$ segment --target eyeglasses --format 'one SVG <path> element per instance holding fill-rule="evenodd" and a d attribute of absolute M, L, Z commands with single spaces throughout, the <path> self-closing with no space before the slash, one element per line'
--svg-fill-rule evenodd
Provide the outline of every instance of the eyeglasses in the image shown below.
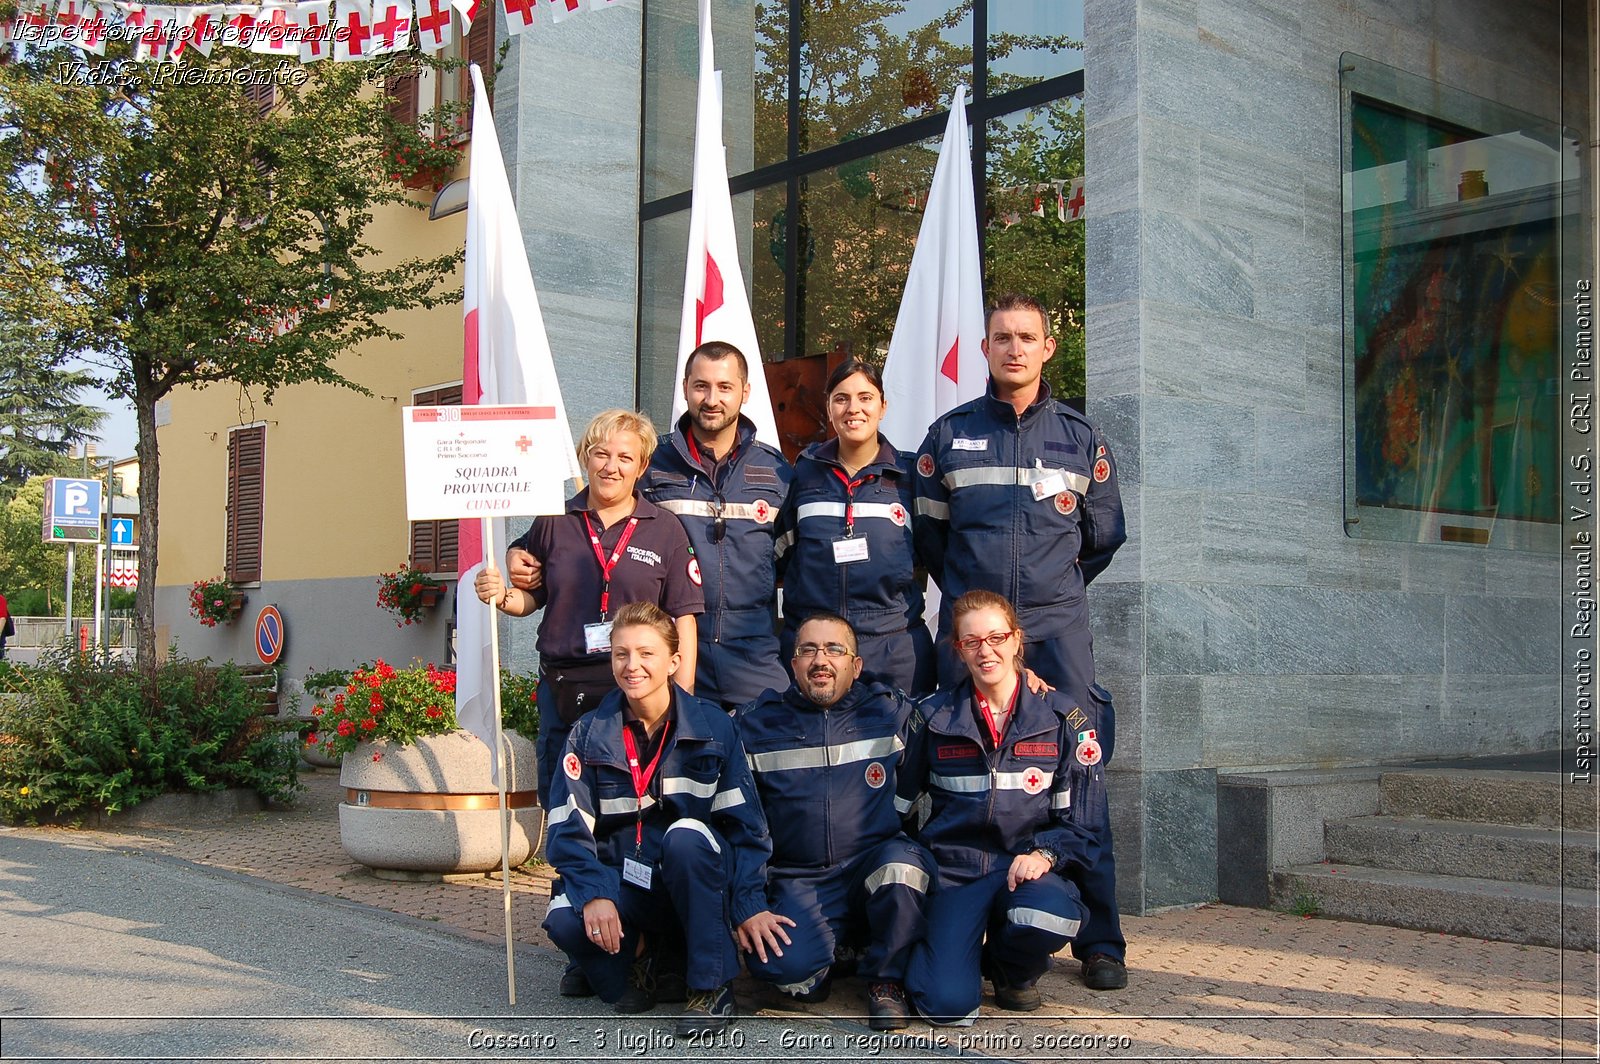
<path fill-rule="evenodd" d="M 1001 632 L 997 632 L 981 637 L 975 636 L 955 641 L 955 645 L 960 649 L 969 652 L 976 652 L 982 645 L 986 644 L 991 647 L 997 648 L 1005 644 L 1016 633 L 1015 629 Z"/>
<path fill-rule="evenodd" d="M 845 658 L 854 656 L 853 652 L 843 644 L 831 643 L 821 645 L 806 643 L 796 646 L 793 657 L 797 660 L 808 658 L 814 658 L 820 655 L 830 658 Z"/>

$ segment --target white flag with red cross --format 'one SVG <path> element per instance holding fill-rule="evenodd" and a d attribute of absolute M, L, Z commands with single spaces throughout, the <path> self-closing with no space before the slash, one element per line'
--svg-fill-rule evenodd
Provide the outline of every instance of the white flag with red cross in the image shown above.
<path fill-rule="evenodd" d="M 298 57 L 300 44 L 300 30 L 297 5 L 290 3 L 271 3 L 263 5 L 257 17 L 255 28 L 255 37 L 250 51 L 260 54 Z"/>
<path fill-rule="evenodd" d="M 956 89 L 889 349 L 883 373 L 887 405 L 879 430 L 901 451 L 916 451 L 935 417 L 985 392 L 988 365 L 980 347 L 984 336 L 983 295 L 964 86 Z"/>
<path fill-rule="evenodd" d="M 372 35 L 371 24 L 371 4 L 363 0 L 336 0 L 334 9 L 335 37 L 333 55 L 335 62 L 362 60 L 367 54 Z"/>
<path fill-rule="evenodd" d="M 1062 222 L 1083 220 L 1085 203 L 1084 192 L 1084 178 L 1080 176 L 1071 180 L 1070 189 L 1064 200 L 1058 207 L 1058 217 Z"/>
<path fill-rule="evenodd" d="M 105 55 L 110 13 L 94 3 L 83 3 L 77 46 L 87 53 L 98 55 Z"/>
<path fill-rule="evenodd" d="M 480 69 L 475 63 L 471 68 L 474 91 L 473 130 L 471 138 L 464 287 L 464 404 L 521 404 L 554 406 L 566 448 L 560 453 L 547 456 L 538 472 L 567 481 L 581 476 L 529 265 Z M 473 583 L 485 560 L 480 521 L 462 521 L 458 534 L 457 637 L 458 648 L 456 698 L 458 722 L 494 748 L 495 717 L 494 688 L 496 677 L 491 659 L 489 628 L 495 623 L 494 608 L 477 599 Z M 495 544 L 497 554 L 505 548 L 503 540 Z"/>
<path fill-rule="evenodd" d="M 519 35 L 527 30 L 534 22 L 536 9 L 539 5 L 539 0 L 500 0 L 506 17 L 508 35 Z"/>
<path fill-rule="evenodd" d="M 369 56 L 395 53 L 406 50 L 410 43 L 413 14 L 412 0 L 374 0 L 372 11 L 372 37 L 367 52 Z"/>
<path fill-rule="evenodd" d="M 672 416 L 675 424 L 687 410 L 680 382 L 690 353 L 703 342 L 715 340 L 731 343 L 743 353 L 749 366 L 750 395 L 742 411 L 755 424 L 757 437 L 775 448 L 780 445 L 749 300 L 741 272 L 722 132 L 722 106 L 719 76 L 715 68 L 710 15 L 710 0 L 699 0 L 700 63 L 688 248 Z"/>
<path fill-rule="evenodd" d="M 575 14 L 581 13 L 584 8 L 583 0 L 542 0 L 542 5 L 546 10 L 552 23 L 558 23 Z"/>
<path fill-rule="evenodd" d="M 248 48 L 254 41 L 256 15 L 259 11 L 259 7 L 252 5 L 228 5 L 225 9 L 223 29 L 219 37 L 220 43 L 233 47 Z"/>
<path fill-rule="evenodd" d="M 180 38 L 172 47 L 175 60 L 192 52 L 203 57 L 209 57 L 218 39 L 222 24 L 222 8 L 218 6 L 204 6 L 180 10 Z M 185 23 L 184 14 L 188 17 Z"/>
<path fill-rule="evenodd" d="M 334 34 L 327 0 L 314 0 L 310 2 L 296 4 L 297 16 L 301 30 L 299 49 L 300 58 L 303 63 L 315 62 L 331 57 L 334 40 Z"/>
<path fill-rule="evenodd" d="M 453 28 L 451 0 L 418 0 L 416 12 L 416 27 L 420 51 L 427 53 L 436 53 L 449 46 L 453 40 Z"/>

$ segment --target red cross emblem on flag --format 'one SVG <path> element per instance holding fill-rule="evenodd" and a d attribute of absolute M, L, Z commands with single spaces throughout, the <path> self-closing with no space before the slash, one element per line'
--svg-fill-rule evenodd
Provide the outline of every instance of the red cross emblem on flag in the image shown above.
<path fill-rule="evenodd" d="M 513 32 L 519 32 L 533 23 L 533 10 L 537 0 L 503 0 L 508 21 Z M 517 20 L 511 19 L 514 14 Z"/>
<path fill-rule="evenodd" d="M 533 443 L 525 434 L 516 440 L 515 444 L 521 452 L 525 454 Z"/>
<path fill-rule="evenodd" d="M 901 504 L 897 503 L 890 508 L 890 517 L 894 524 L 900 527 L 904 527 L 907 522 L 907 514 L 904 508 Z"/>
<path fill-rule="evenodd" d="M 448 3 L 442 3 L 438 0 L 426 0 L 425 6 L 427 13 L 423 15 L 424 5 L 419 5 L 416 22 L 419 39 L 424 47 L 442 47 L 446 42 L 450 25 L 450 8 Z"/>
<path fill-rule="evenodd" d="M 1043 774 L 1036 768 L 1029 768 L 1023 775 L 1023 788 L 1027 794 L 1036 794 L 1044 789 L 1045 783 Z"/>
<path fill-rule="evenodd" d="M 882 787 L 886 780 L 886 771 L 880 762 L 872 762 L 867 767 L 864 774 L 865 779 L 869 786 L 875 789 Z"/>
<path fill-rule="evenodd" d="M 382 38 L 382 46 L 384 50 L 403 49 L 409 41 L 411 22 L 411 12 L 409 4 L 388 3 L 383 9 L 382 18 L 377 17 L 377 9 L 375 9 L 372 29 L 375 35 Z"/>
<path fill-rule="evenodd" d="M 753 512 L 756 521 L 762 523 L 766 523 L 769 519 L 771 515 L 771 509 L 766 500 L 762 499 L 754 503 Z"/>

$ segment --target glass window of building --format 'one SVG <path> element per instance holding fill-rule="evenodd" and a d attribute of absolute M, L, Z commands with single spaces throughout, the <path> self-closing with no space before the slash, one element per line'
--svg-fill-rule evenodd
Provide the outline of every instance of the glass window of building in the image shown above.
<path fill-rule="evenodd" d="M 783 382 L 772 390 L 780 424 L 788 445 L 799 446 L 821 430 L 820 409 L 794 420 L 833 365 L 850 356 L 881 362 L 887 352 L 953 91 L 966 84 L 987 289 L 1014 288 L 1036 293 L 1054 308 L 1063 348 L 1077 358 L 1056 359 L 1054 387 L 1082 395 L 1083 225 L 1058 208 L 1083 168 L 1082 0 L 712 0 L 713 35 L 723 94 L 723 133 L 738 225 L 746 237 L 741 260 L 769 377 Z M 671 405 L 691 174 L 698 65 L 697 0 L 653 0 L 646 6 L 641 248 L 640 397 L 646 409 L 663 415 Z"/>

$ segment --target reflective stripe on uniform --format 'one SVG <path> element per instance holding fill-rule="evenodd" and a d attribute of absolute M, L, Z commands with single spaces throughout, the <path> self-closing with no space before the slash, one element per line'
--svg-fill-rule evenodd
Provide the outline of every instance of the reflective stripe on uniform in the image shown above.
<path fill-rule="evenodd" d="M 802 747 L 747 755 L 752 770 L 759 773 L 766 772 L 800 770 L 842 765 L 876 758 L 892 756 L 904 748 L 898 736 L 885 736 L 877 738 L 829 746 Z"/>
<path fill-rule="evenodd" d="M 1070 791 L 1058 791 L 1052 795 L 1051 804 L 1052 809 L 1071 809 L 1071 795 Z"/>
<path fill-rule="evenodd" d="M 661 792 L 664 796 L 670 794 L 689 794 L 702 798 L 712 798 L 717 792 L 717 781 L 702 783 L 687 777 L 665 777 L 661 785 Z"/>
<path fill-rule="evenodd" d="M 901 862 L 892 862 L 879 867 L 865 879 L 865 889 L 871 894 L 887 884 L 903 885 L 920 893 L 926 893 L 929 885 L 929 876 L 924 870 L 912 864 Z"/>
<path fill-rule="evenodd" d="M 711 846 L 714 852 L 720 855 L 722 851 L 720 844 L 715 835 L 707 825 L 699 820 L 691 818 L 683 818 L 673 822 L 667 827 L 666 832 L 681 829 L 686 829 L 695 831 L 704 836 Z"/>
<path fill-rule="evenodd" d="M 1016 907 L 1008 910 L 1007 917 L 1012 924 L 1035 927 L 1069 939 L 1076 936 L 1081 925 L 1079 920 L 1067 919 L 1041 909 Z"/>
<path fill-rule="evenodd" d="M 579 807 L 575 796 L 569 796 L 567 802 L 550 811 L 547 818 L 547 824 L 551 827 L 561 824 L 573 814 L 577 814 L 592 834 L 595 824 L 595 818 L 586 810 Z"/>
<path fill-rule="evenodd" d="M 774 544 L 775 555 L 780 558 L 792 547 L 796 539 L 796 532 L 792 529 L 775 539 Z"/>
<path fill-rule="evenodd" d="M 909 814 L 915 805 L 915 800 L 903 798 L 897 795 L 894 799 L 894 805 L 897 812 L 902 816 Z"/>
<path fill-rule="evenodd" d="M 785 984 L 774 984 L 778 990 L 788 994 L 797 995 L 807 994 L 816 988 L 829 971 L 831 966 L 825 966 L 801 982 Z"/>
<path fill-rule="evenodd" d="M 738 788 L 718 792 L 713 800 L 710 808 L 712 812 L 717 812 L 722 810 L 739 806 L 745 802 L 745 796 Z"/>
<path fill-rule="evenodd" d="M 680 516 L 693 516 L 710 518 L 743 519 L 764 523 L 771 520 L 777 510 L 770 504 L 766 504 L 759 512 L 756 504 L 746 503 L 724 503 L 720 508 L 712 503 L 700 500 L 679 499 L 662 501 L 656 504 L 661 508 Z M 765 518 L 758 517 L 758 512 L 765 514 Z"/>
<path fill-rule="evenodd" d="M 915 501 L 915 511 L 917 515 L 931 518 L 937 520 L 948 522 L 950 518 L 949 504 L 946 502 L 923 497 L 918 497 Z"/>
<path fill-rule="evenodd" d="M 656 804 L 654 797 L 646 795 L 641 799 L 630 797 L 607 799 L 602 799 L 599 804 L 599 811 L 601 815 L 626 815 L 650 809 Z"/>
<path fill-rule="evenodd" d="M 1067 486 L 1080 494 L 1087 492 L 1090 482 L 1089 477 L 1061 468 L 978 466 L 953 470 L 944 475 L 943 482 L 949 491 L 976 486 L 1030 487 L 1048 480 L 1059 474 L 1064 478 Z"/>
<path fill-rule="evenodd" d="M 876 518 L 894 521 L 899 514 L 899 524 L 904 522 L 904 509 L 897 504 L 871 503 L 858 503 L 853 505 L 852 518 Z M 814 502 L 800 505 L 797 510 L 797 522 L 813 517 L 832 517 L 843 518 L 846 514 L 846 504 L 842 502 Z"/>
<path fill-rule="evenodd" d="M 571 904 L 564 893 L 552 896 L 547 909 L 547 916 L 559 909 L 565 908 L 569 909 L 572 908 Z"/>
<path fill-rule="evenodd" d="M 989 779 L 987 775 L 948 776 L 937 774 L 930 774 L 929 779 L 930 784 L 944 790 L 957 793 L 980 793 L 989 790 Z"/>

